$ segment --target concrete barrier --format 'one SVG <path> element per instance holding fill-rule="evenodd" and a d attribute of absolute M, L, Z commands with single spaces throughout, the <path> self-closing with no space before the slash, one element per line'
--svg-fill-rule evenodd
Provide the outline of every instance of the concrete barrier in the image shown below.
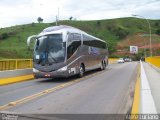
<path fill-rule="evenodd" d="M 30 68 L 26 69 L 13 70 L 1 71 L 0 74 L 0 85 L 4 85 L 12 83 L 19 82 L 27 80 L 30 80 L 34 78 L 33 75 L 33 70 Z"/>
<path fill-rule="evenodd" d="M 140 98 L 141 96 L 140 101 L 140 114 L 157 114 L 156 108 L 155 105 L 152 94 L 151 93 L 150 85 L 149 85 L 147 77 L 144 69 L 143 64 L 144 63 L 140 62 L 141 66 L 141 78 L 140 76 L 141 80 L 141 84 L 140 88 L 141 86 L 140 93 L 141 94 Z"/>
<path fill-rule="evenodd" d="M 148 63 L 149 65 L 157 71 L 160 72 L 160 68 L 155 66 L 156 65 L 154 65 L 150 63 Z"/>
<path fill-rule="evenodd" d="M 140 69 L 138 71 L 138 75 L 136 84 L 135 89 L 134 98 L 132 108 L 131 115 L 133 115 L 132 117 L 136 117 L 134 115 L 143 114 L 157 114 L 157 112 L 153 98 L 152 94 L 151 93 L 150 85 L 149 85 L 148 81 L 143 65 L 143 64 L 140 60 Z M 138 115 L 137 118 L 136 120 L 138 120 Z"/>
<path fill-rule="evenodd" d="M 5 78 L 15 77 L 20 76 L 31 74 L 33 73 L 33 69 L 29 68 L 28 69 L 24 69 L 14 70 L 0 71 L 0 79 Z"/>

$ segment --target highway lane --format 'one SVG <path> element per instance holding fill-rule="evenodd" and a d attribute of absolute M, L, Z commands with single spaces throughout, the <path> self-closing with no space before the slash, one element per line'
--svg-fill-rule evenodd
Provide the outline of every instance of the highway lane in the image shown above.
<path fill-rule="evenodd" d="M 0 86 L 0 106 L 1 106 L 10 102 L 15 101 L 22 98 L 32 95 L 45 90 L 48 89 L 58 86 L 62 84 L 63 84 L 73 81 L 77 80 L 79 78 L 76 76 L 72 76 L 74 77 L 66 78 L 50 79 L 46 78 L 42 79 L 35 79 L 30 81 L 26 81 L 18 83 L 11 84 L 3 86 Z M 88 72 L 85 75 L 84 79 L 91 76 L 95 74 L 98 74 L 102 71 L 96 70 Z M 106 70 L 107 71 L 111 69 L 109 66 L 108 66 Z"/>
<path fill-rule="evenodd" d="M 51 84 L 51 80 L 53 79 L 39 79 L 41 80 L 36 79 L 35 80 L 27 81 L 19 83 L 12 84 L 4 86 L 1 86 L 0 89 L 0 106 L 16 100 L 19 99 L 23 98 L 27 96 L 29 96 L 44 90 L 50 88 L 51 88 L 60 84 L 60 82 L 56 82 L 55 80 L 54 84 Z M 47 82 L 44 81 L 48 80 L 47 81 Z"/>
<path fill-rule="evenodd" d="M 49 114 L 58 113 L 83 114 L 100 114 L 113 113 L 111 114 L 118 113 L 128 113 L 131 108 L 131 103 L 132 105 L 134 87 L 137 74 L 137 68 L 138 62 L 131 62 L 133 63 L 115 64 L 109 65 L 106 71 L 99 72 L 94 76 L 87 78 L 79 82 L 63 88 L 43 96 L 37 98 L 19 105 L 7 109 L 7 111 L 11 111 L 23 113 L 45 113 Z M 44 79 L 39 80 L 29 81 L 21 83 L 4 86 L 0 87 L 0 103 L 3 104 L 8 102 L 12 100 L 12 101 L 17 100 L 21 98 L 41 91 L 67 82 L 76 80 L 76 78 L 75 77 L 65 80 L 42 80 Z M 94 72 L 90 72 L 87 76 L 96 73 Z"/>

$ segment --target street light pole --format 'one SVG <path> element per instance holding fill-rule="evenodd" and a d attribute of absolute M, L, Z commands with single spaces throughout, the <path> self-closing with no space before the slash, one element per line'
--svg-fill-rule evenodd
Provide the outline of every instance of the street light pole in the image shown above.
<path fill-rule="evenodd" d="M 146 48 L 145 46 L 144 48 L 144 52 L 145 52 L 144 56 L 146 59 Z M 144 39 L 144 41 L 146 47 L 146 41 Z"/>
<path fill-rule="evenodd" d="M 151 26 L 149 21 L 147 21 L 149 20 L 144 17 L 139 15 L 131 15 L 133 16 L 140 17 L 146 20 L 148 24 L 149 28 L 150 40 L 150 57 L 152 57 L 152 46 L 151 33 Z"/>

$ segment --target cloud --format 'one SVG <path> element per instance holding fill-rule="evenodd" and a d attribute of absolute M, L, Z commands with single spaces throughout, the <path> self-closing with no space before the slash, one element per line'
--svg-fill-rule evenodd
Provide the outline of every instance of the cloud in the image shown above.
<path fill-rule="evenodd" d="M 156 13 L 158 13 L 159 9 L 160 9 L 159 6 L 160 1 L 158 0 L 140 0 L 142 1 L 136 0 L 127 0 L 129 1 L 123 0 L 87 0 L 89 1 L 83 0 L 71 0 L 67 2 L 64 7 L 66 12 L 64 13 L 69 13 L 76 17 L 76 18 L 81 20 L 96 19 L 107 19 L 114 18 L 131 16 L 132 14 L 136 14 L 145 15 L 145 17 L 152 16 L 149 18 L 155 19 L 159 19 L 159 15 L 158 17 Z M 150 11 L 154 12 L 154 16 L 153 13 L 149 12 Z M 144 9 L 140 9 L 143 8 L 144 6 Z M 154 10 L 151 9 L 154 8 Z M 79 3 L 81 4 L 78 4 Z M 142 12 L 143 11 L 145 12 Z M 148 14 L 149 13 L 151 14 Z"/>
<path fill-rule="evenodd" d="M 72 16 L 78 20 L 88 20 L 107 19 L 123 17 L 128 17 L 132 15 L 132 14 L 136 14 L 152 19 L 159 19 L 160 17 L 159 10 L 160 12 L 160 1 L 158 0 L 105 0 L 54 0 L 15 0 L 17 1 L 9 0 L 1 0 L 0 5 L 0 10 L 1 18 L 0 27 L 4 27 L 19 24 L 23 24 L 27 23 L 36 22 L 39 16 L 43 18 L 45 23 L 46 22 L 51 22 L 55 21 L 55 16 L 56 16 L 58 12 L 58 7 L 59 9 L 60 15 L 60 19 L 69 19 L 70 16 Z"/>
<path fill-rule="evenodd" d="M 1 8 L 3 6 L 7 6 L 5 7 L 9 6 L 13 6 L 12 7 L 19 5 L 30 4 L 32 2 L 29 0 L 1 0 L 0 3 Z"/>
<path fill-rule="evenodd" d="M 160 9 L 159 5 L 160 7 L 160 1 L 155 1 L 153 2 L 149 2 L 149 3 L 139 7 L 135 10 L 135 13 L 142 15 L 149 19 L 159 19 L 160 17 L 160 13 L 159 15 Z"/>

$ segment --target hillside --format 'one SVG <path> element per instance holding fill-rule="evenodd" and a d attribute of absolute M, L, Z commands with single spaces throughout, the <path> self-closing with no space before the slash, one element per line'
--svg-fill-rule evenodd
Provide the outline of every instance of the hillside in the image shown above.
<path fill-rule="evenodd" d="M 143 39 L 148 39 L 149 36 L 144 37 L 141 39 L 140 37 L 136 37 L 138 33 L 138 35 L 142 36 L 141 35 L 147 34 L 149 33 L 148 26 L 147 22 L 143 19 L 133 18 L 121 18 L 117 19 L 102 20 L 88 21 L 60 21 L 60 24 L 65 25 L 69 25 L 75 27 L 76 27 L 89 33 L 106 41 L 107 41 L 109 47 L 109 51 L 111 56 L 123 56 L 127 53 L 123 52 L 119 53 L 118 51 L 129 50 L 127 49 L 129 45 L 137 45 L 143 47 L 147 47 L 148 42 L 147 42 L 146 46 L 142 46 L 144 45 L 144 41 Z M 32 58 L 32 51 L 29 51 L 26 45 L 26 40 L 30 35 L 37 34 L 43 30 L 44 28 L 55 25 L 55 23 L 31 23 L 33 24 L 22 25 L 5 28 L 1 28 L 0 31 L 0 59 L 9 58 Z M 153 44 L 155 44 L 160 43 L 160 36 L 154 34 L 157 33 L 159 34 L 160 28 L 160 20 L 150 20 L 152 31 L 154 41 Z M 156 55 L 160 53 L 160 48 L 156 48 Z M 130 42 L 127 41 L 129 40 Z"/>

